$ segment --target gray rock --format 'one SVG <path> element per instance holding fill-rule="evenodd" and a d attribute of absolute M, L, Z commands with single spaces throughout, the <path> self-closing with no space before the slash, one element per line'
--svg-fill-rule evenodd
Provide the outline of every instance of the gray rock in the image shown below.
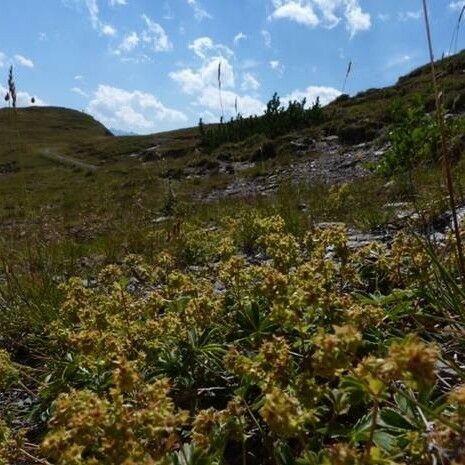
<path fill-rule="evenodd" d="M 152 223 L 157 224 L 165 223 L 166 222 L 174 218 L 170 216 L 162 216 L 153 220 Z"/>

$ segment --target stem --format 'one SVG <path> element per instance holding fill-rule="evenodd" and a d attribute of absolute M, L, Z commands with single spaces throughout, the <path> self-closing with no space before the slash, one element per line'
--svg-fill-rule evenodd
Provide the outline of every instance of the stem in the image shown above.
<path fill-rule="evenodd" d="M 373 444 L 374 432 L 375 434 L 377 424 L 379 409 L 379 402 L 376 398 L 374 401 L 373 407 L 372 418 L 370 429 L 366 452 L 366 457 L 369 457 L 370 455 Z"/>
<path fill-rule="evenodd" d="M 36 463 L 39 463 L 45 465 L 52 465 L 50 462 L 45 459 L 41 459 L 34 456 L 30 454 L 30 453 L 23 449 L 20 449 L 20 453 L 29 459 Z"/>
<path fill-rule="evenodd" d="M 456 207 L 454 187 L 451 173 L 450 162 L 448 150 L 448 144 L 444 119 L 441 93 L 439 91 L 436 75 L 433 50 L 432 39 L 427 2 L 427 0 L 423 0 L 423 5 L 424 15 L 428 44 L 430 59 L 432 79 L 435 94 L 437 119 L 441 135 L 442 159 L 443 170 L 447 187 L 452 215 L 456 245 L 456 251 L 458 263 L 462 281 L 465 282 L 465 262 L 462 245 Z"/>
<path fill-rule="evenodd" d="M 36 393 L 35 393 L 30 389 L 21 381 L 18 382 L 19 386 L 25 390 L 28 394 L 34 397 L 36 397 Z"/>

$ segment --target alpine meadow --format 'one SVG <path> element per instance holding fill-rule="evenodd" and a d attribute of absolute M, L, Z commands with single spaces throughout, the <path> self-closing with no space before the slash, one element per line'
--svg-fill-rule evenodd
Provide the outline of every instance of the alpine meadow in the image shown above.
<path fill-rule="evenodd" d="M 0 465 L 465 465 L 465 49 L 465 1 L 438 0 L 159 0 L 16 0 L 2 5 L 3 26 L 0 31 L 0 388 Z"/>

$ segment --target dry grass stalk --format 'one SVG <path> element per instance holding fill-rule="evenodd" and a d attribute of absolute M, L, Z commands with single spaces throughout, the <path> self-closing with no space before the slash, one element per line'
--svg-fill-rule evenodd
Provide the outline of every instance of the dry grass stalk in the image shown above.
<path fill-rule="evenodd" d="M 10 67 L 10 68 L 8 80 L 9 96 L 10 95 L 13 109 L 14 108 L 16 108 L 16 101 L 17 99 L 16 88 L 13 75 L 13 66 Z"/>
<path fill-rule="evenodd" d="M 224 118 L 224 112 L 222 96 L 222 83 L 221 76 L 222 78 L 221 64 L 222 66 L 221 60 L 218 65 L 218 83 L 219 95 L 221 110 L 222 115 L 221 118 L 221 122 L 223 122 Z"/>
<path fill-rule="evenodd" d="M 462 8 L 460 13 L 458 19 L 456 26 L 454 29 L 449 49 L 449 56 L 453 53 L 457 53 L 458 45 L 458 39 L 460 30 L 460 26 L 463 18 L 465 14 L 465 4 Z"/>
<path fill-rule="evenodd" d="M 440 92 L 436 76 L 436 71 L 435 66 L 431 32 L 427 0 L 422 0 L 430 59 L 432 79 L 435 94 L 436 106 L 436 111 L 441 138 L 442 156 L 442 164 L 444 176 L 447 188 L 453 221 L 453 225 L 456 242 L 456 254 L 462 280 L 465 282 L 465 262 L 456 207 L 455 194 L 451 171 L 451 166 L 449 156 L 449 151 L 444 116 L 442 97 L 442 92 Z"/>
<path fill-rule="evenodd" d="M 350 61 L 348 65 L 347 71 L 345 77 L 342 89 L 342 94 L 346 93 L 345 92 L 346 87 L 349 76 L 352 70 L 352 61 Z"/>

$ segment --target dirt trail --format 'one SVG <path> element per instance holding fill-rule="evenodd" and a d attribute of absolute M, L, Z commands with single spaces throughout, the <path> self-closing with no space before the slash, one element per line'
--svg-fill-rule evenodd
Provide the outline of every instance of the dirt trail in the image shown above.
<path fill-rule="evenodd" d="M 55 162 L 65 165 L 81 169 L 92 172 L 99 170 L 97 166 L 74 159 L 70 157 L 66 157 L 58 154 L 51 148 L 41 149 L 40 153 L 43 157 Z"/>

